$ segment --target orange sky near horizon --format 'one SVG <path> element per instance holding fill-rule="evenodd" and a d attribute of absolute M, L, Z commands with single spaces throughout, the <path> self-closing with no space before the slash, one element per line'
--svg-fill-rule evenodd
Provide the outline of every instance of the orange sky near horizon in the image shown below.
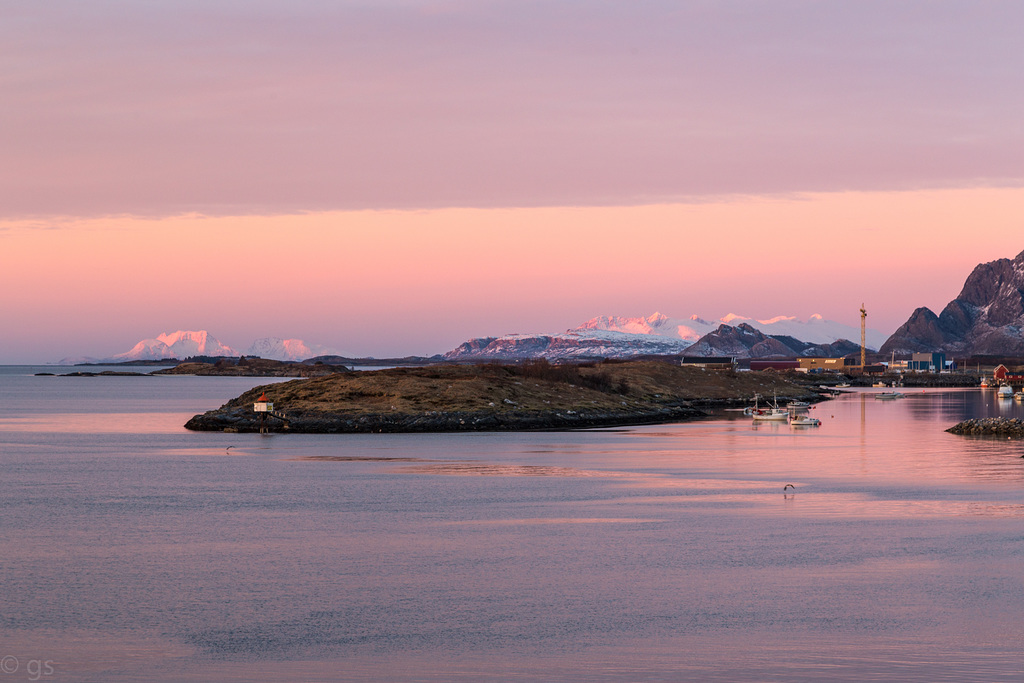
<path fill-rule="evenodd" d="M 658 310 L 674 318 L 697 314 L 710 319 L 733 313 L 756 318 L 789 315 L 804 319 L 814 313 L 850 325 L 859 325 L 857 309 L 866 302 L 870 327 L 890 334 L 919 305 L 938 311 L 958 293 L 971 269 L 980 262 L 1013 257 L 1024 248 L 1021 213 L 1024 188 L 987 188 L 892 192 L 825 193 L 776 197 L 734 197 L 702 203 L 637 206 L 329 212 L 270 216 L 135 218 L 0 223 L 0 286 L 18 295 L 3 298 L 2 362 L 45 362 L 71 355 L 106 356 L 125 351 L 138 340 L 178 329 L 207 329 L 223 342 L 242 347 L 263 336 L 299 337 L 356 356 L 427 355 L 446 351 L 468 338 L 518 332 L 557 333 L 597 315 L 641 316 Z"/>

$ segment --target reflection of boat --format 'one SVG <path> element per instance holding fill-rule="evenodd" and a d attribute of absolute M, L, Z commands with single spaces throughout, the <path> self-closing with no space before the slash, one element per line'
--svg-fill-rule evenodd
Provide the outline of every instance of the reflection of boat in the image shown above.
<path fill-rule="evenodd" d="M 791 419 L 790 424 L 793 426 L 820 426 L 822 420 L 805 415 L 796 415 Z"/>
<path fill-rule="evenodd" d="M 874 395 L 874 399 L 887 400 L 892 400 L 902 398 L 904 398 L 905 395 L 899 392 L 881 392 Z"/>
<path fill-rule="evenodd" d="M 755 395 L 755 404 L 750 414 L 755 422 L 768 421 L 786 421 L 789 416 L 789 409 L 779 408 L 775 399 L 769 407 L 762 408 L 758 406 L 758 395 Z"/>

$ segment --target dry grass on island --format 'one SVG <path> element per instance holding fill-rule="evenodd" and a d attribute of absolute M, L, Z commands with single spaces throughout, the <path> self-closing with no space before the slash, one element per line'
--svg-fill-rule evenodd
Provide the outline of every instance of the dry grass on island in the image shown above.
<path fill-rule="evenodd" d="M 320 362 L 310 364 L 293 361 L 283 361 L 243 356 L 236 360 L 223 358 L 212 362 L 192 361 L 182 362 L 171 368 L 155 371 L 149 374 L 158 375 L 234 376 L 259 377 L 320 377 L 350 371 L 346 366 L 327 364 Z"/>
<path fill-rule="evenodd" d="M 705 370 L 660 362 L 609 362 L 587 365 L 552 365 L 542 361 L 518 365 L 459 365 L 401 368 L 340 374 L 257 387 L 215 410 L 195 417 L 185 426 L 198 430 L 256 431 L 259 427 L 252 405 L 263 391 L 286 420 L 270 418 L 268 424 L 275 431 L 326 433 L 341 432 L 410 432 L 484 430 L 559 429 L 675 421 L 705 416 L 704 408 L 748 403 L 755 394 L 807 400 L 819 397 L 813 390 L 793 384 L 775 373 L 741 373 Z"/>

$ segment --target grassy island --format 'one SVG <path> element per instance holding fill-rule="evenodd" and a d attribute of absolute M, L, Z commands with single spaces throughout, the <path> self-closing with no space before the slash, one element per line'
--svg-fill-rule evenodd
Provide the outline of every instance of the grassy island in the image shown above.
<path fill-rule="evenodd" d="M 820 395 L 812 389 L 796 385 L 773 373 L 740 373 L 692 368 L 661 362 L 608 362 L 586 365 L 552 365 L 542 361 L 518 365 L 493 364 L 432 366 L 343 373 L 258 387 L 232 400 L 220 408 L 192 418 L 185 426 L 190 430 L 256 432 L 260 426 L 252 405 L 264 391 L 278 414 L 266 421 L 271 430 L 310 433 L 406 432 L 552 430 L 679 421 L 707 416 L 710 409 L 749 404 L 755 393 L 785 399 L 816 400 Z"/>

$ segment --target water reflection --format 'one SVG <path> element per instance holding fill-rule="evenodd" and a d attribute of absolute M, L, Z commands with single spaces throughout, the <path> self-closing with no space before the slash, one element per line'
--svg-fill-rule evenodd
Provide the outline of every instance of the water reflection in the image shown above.
<path fill-rule="evenodd" d="M 199 403 L 219 404 L 234 386 L 167 384 L 169 396 L 117 398 L 115 384 L 88 409 L 58 400 L 47 414 L 42 391 L 0 420 L 5 555 L 0 567 L 0 618 L 7 645 L 26 657 L 53 658 L 61 677 L 73 680 L 723 680 L 991 680 L 1019 678 L 1019 616 L 1024 610 L 1021 522 L 1024 517 L 1024 442 L 959 438 L 943 430 L 963 418 L 998 413 L 993 397 L 971 390 L 926 391 L 897 401 L 875 401 L 871 391 L 854 392 L 811 409 L 822 427 L 804 431 L 732 417 L 684 424 L 563 433 L 310 436 L 306 435 L 196 434 L 169 428 L 189 403 L 190 386 L 201 387 Z"/>

